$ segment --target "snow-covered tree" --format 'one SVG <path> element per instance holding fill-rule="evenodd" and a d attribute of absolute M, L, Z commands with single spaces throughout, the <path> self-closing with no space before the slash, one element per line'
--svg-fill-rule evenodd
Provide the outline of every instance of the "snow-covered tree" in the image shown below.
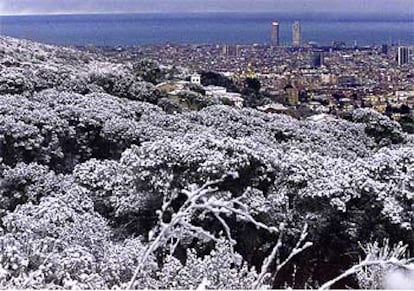
<path fill-rule="evenodd" d="M 261 286 L 302 288 L 359 286 L 375 288 L 390 265 L 372 264 L 352 267 L 363 253 L 359 244 L 370 246 L 370 258 L 377 262 L 390 260 L 373 242 L 388 238 L 390 244 L 404 241 L 404 251 L 413 253 L 414 197 L 414 137 L 403 132 L 398 124 L 372 110 L 360 109 L 354 111 L 349 121 L 340 119 L 297 119 L 284 115 L 263 113 L 250 108 L 236 109 L 205 98 L 198 93 L 186 92 L 181 97 L 200 110 L 184 110 L 179 103 L 158 92 L 154 84 L 183 75 L 185 70 L 164 67 L 147 59 L 131 63 L 71 49 L 46 45 L 0 36 L 0 288 L 126 288 L 130 285 L 139 288 L 257 288 Z"/>

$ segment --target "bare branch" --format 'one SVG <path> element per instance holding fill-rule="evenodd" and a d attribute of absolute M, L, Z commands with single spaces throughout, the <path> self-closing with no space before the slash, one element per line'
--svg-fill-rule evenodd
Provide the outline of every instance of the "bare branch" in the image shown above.
<path fill-rule="evenodd" d="M 288 257 L 281 263 L 278 263 L 276 270 L 273 276 L 273 280 L 275 280 L 280 270 L 294 257 L 298 254 L 301 253 L 308 248 L 314 245 L 313 244 L 312 242 L 304 242 L 308 234 L 308 224 L 305 224 L 300 237 L 297 243 L 294 248 L 290 253 Z"/>
<path fill-rule="evenodd" d="M 263 283 L 266 278 L 269 274 L 269 269 L 270 265 L 275 259 L 276 258 L 280 248 L 282 247 L 282 232 L 279 236 L 278 240 L 271 253 L 263 262 L 263 264 L 261 268 L 261 271 L 257 279 L 253 284 L 253 289 L 258 289 Z"/>
<path fill-rule="evenodd" d="M 145 266 L 150 256 L 159 248 L 164 246 L 169 243 L 169 238 L 174 237 L 174 232 L 186 230 L 192 235 L 196 236 L 200 234 L 212 240 L 218 240 L 210 232 L 201 227 L 195 226 L 191 224 L 191 220 L 200 210 L 204 213 L 209 213 L 213 215 L 222 226 L 225 234 L 232 247 L 236 242 L 231 235 L 231 229 L 225 220 L 221 215 L 234 215 L 238 218 L 251 223 L 259 229 L 263 229 L 272 233 L 276 233 L 280 232 L 278 228 L 273 226 L 268 226 L 258 221 L 250 215 L 246 206 L 237 198 L 219 200 L 212 195 L 218 190 L 217 184 L 223 181 L 225 177 L 213 181 L 209 181 L 199 187 L 196 185 L 191 185 L 188 190 L 181 191 L 187 196 L 187 199 L 176 213 L 172 214 L 170 222 L 164 223 L 162 219 L 164 212 L 167 211 L 173 200 L 164 200 L 163 206 L 158 214 L 159 220 L 159 224 L 155 231 L 155 238 L 150 242 L 135 271 L 128 285 L 128 289 L 133 288 L 134 283 L 138 276 Z M 278 252 L 282 245 L 282 235 L 280 235 L 279 240 L 269 256 L 265 261 L 259 277 L 254 286 L 261 286 L 267 274 L 268 268 L 277 256 Z M 306 237 L 307 225 L 305 228 L 297 245 L 288 258 L 279 266 L 279 270 L 294 256 L 312 244 L 308 243 L 301 247 L 300 246 Z M 175 244 L 179 243 L 175 240 Z"/>
<path fill-rule="evenodd" d="M 275 260 L 277 265 L 276 270 L 273 276 L 273 281 L 274 281 L 278 273 L 293 257 L 302 252 L 313 245 L 311 242 L 304 242 L 308 234 L 307 232 L 308 228 L 307 223 L 304 227 L 300 237 L 295 247 L 291 252 L 287 258 L 281 263 L 280 262 L 279 251 L 283 244 L 282 242 L 284 226 L 282 223 L 280 226 L 280 234 L 277 242 L 271 253 L 264 261 L 258 278 L 254 284 L 253 283 L 253 288 L 256 289 L 260 287 L 263 283 L 263 282 L 269 274 L 268 271 L 271 263 Z"/>

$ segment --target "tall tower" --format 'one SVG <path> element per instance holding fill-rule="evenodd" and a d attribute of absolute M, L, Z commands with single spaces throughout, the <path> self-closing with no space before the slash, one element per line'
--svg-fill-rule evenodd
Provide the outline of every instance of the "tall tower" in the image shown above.
<path fill-rule="evenodd" d="M 228 54 L 228 47 L 226 44 L 221 47 L 221 52 L 222 56 L 227 56 Z"/>
<path fill-rule="evenodd" d="M 312 67 L 315 68 L 319 68 L 323 66 L 324 66 L 324 52 L 320 50 L 319 50 L 312 52 Z"/>
<path fill-rule="evenodd" d="M 388 45 L 386 44 L 382 44 L 381 49 L 381 53 L 384 55 L 388 55 Z"/>
<path fill-rule="evenodd" d="M 409 61 L 409 51 L 408 47 L 398 47 L 398 51 L 397 56 L 398 65 L 401 66 L 408 63 Z"/>
<path fill-rule="evenodd" d="M 301 31 L 301 26 L 299 22 L 300 21 L 295 21 L 292 27 L 292 40 L 293 40 L 292 44 L 297 47 L 301 45 L 301 36 L 302 32 Z"/>
<path fill-rule="evenodd" d="M 277 21 L 273 21 L 272 24 L 271 41 L 271 45 L 274 46 L 278 46 L 280 45 L 279 32 L 279 22 Z"/>

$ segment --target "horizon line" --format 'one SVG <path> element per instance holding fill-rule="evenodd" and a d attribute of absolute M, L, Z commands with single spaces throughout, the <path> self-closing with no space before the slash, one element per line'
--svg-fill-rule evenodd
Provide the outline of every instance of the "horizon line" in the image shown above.
<path fill-rule="evenodd" d="M 271 13 L 280 14 L 284 13 L 297 14 L 302 14 L 306 13 L 316 15 L 324 14 L 347 15 L 353 14 L 356 15 L 369 15 L 371 16 L 379 14 L 372 12 L 367 12 L 361 11 L 356 13 L 354 12 L 349 12 L 339 11 L 335 12 L 329 11 L 318 11 L 306 12 L 302 11 L 300 12 L 283 10 L 285 11 L 270 11 L 266 10 L 254 11 L 239 11 L 231 10 L 209 11 L 201 11 L 197 10 L 195 11 L 185 11 L 181 12 L 177 11 L 170 12 L 164 11 L 146 11 L 142 12 L 138 11 L 134 12 L 121 11 L 95 12 L 39 12 L 30 13 L 32 12 L 24 13 L 8 13 L 2 14 L 0 11 L 0 17 L 7 16 L 5 17 L 12 16 L 16 17 L 19 16 L 55 16 L 78 15 L 120 15 L 143 14 L 211 14 L 215 13 L 220 14 L 220 13 L 249 14 L 257 14 L 262 13 L 273 14 Z M 400 13 L 391 12 L 387 14 L 383 14 L 380 16 L 410 16 L 414 22 L 414 14 L 410 12 Z"/>

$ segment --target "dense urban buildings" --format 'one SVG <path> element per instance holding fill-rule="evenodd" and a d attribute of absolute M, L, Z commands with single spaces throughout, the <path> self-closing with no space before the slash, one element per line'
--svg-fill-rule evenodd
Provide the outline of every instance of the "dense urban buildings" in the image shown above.
<path fill-rule="evenodd" d="M 413 47 L 407 46 L 403 48 L 396 45 L 375 45 L 367 47 L 356 47 L 334 41 L 330 47 L 316 47 L 311 44 L 303 44 L 299 47 L 275 47 L 271 45 L 218 45 L 174 44 L 120 48 L 115 50 L 111 48 L 103 49 L 107 55 L 126 60 L 148 58 L 166 66 L 187 68 L 189 77 L 192 73 L 215 72 L 232 81 L 236 87 L 228 91 L 243 92 L 246 78 L 258 80 L 260 84 L 256 103 L 244 101 L 244 106 L 257 106 L 267 104 L 282 104 L 285 109 L 277 105 L 277 110 L 300 117 L 312 114 L 330 114 L 334 116 L 343 116 L 360 107 L 370 107 L 397 120 L 412 118 L 414 110 L 414 68 L 410 65 L 412 56 L 406 52 Z"/>

